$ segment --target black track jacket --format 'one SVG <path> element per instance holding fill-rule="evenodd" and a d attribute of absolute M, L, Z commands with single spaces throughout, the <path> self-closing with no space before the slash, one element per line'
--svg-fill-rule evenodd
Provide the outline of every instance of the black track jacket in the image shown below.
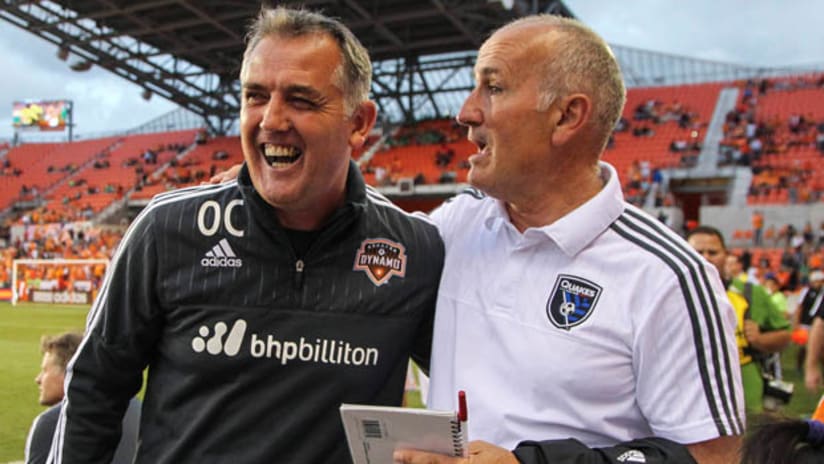
<path fill-rule="evenodd" d="M 435 226 L 400 210 L 366 185 L 353 162 L 349 170 L 346 202 L 327 222 L 302 259 L 297 258 L 272 209 L 254 190 L 245 166 L 236 182 L 183 189 L 156 196 L 134 222 L 122 240 L 87 322 L 87 334 L 67 372 L 67 401 L 52 448 L 53 463 L 107 463 L 118 442 L 120 421 L 128 402 L 141 388 L 143 368 L 149 368 L 142 414 L 137 464 L 203 463 L 342 463 L 350 460 L 337 407 L 343 402 L 394 405 L 400 404 L 409 354 L 428 365 L 434 307 L 443 260 L 443 244 Z"/>

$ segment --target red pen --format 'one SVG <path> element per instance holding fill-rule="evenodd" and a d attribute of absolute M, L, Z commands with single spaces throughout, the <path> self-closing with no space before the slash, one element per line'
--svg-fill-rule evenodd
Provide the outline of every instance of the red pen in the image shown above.
<path fill-rule="evenodd" d="M 466 396 L 464 391 L 460 390 L 458 393 L 458 418 L 461 423 L 466 423 L 468 419 L 468 411 L 466 401 Z"/>
<path fill-rule="evenodd" d="M 468 457 L 468 431 L 467 427 L 468 411 L 465 392 L 461 389 L 458 393 L 458 413 L 460 444 L 460 455 L 464 457 Z M 455 455 L 458 456 L 457 452 Z"/>

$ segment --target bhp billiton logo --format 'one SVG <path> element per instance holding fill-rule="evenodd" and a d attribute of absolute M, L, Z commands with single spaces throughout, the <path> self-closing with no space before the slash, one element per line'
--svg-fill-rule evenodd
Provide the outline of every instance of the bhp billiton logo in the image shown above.
<path fill-rule="evenodd" d="M 283 366 L 293 360 L 326 364 L 339 364 L 359 366 L 377 366 L 379 350 L 373 347 L 355 346 L 346 341 L 317 338 L 313 340 L 301 337 L 296 341 L 276 339 L 271 333 L 264 337 L 252 332 L 248 346 L 250 355 L 255 358 L 278 359 Z M 198 335 L 192 339 L 191 346 L 196 353 L 206 352 L 212 355 L 223 353 L 230 357 L 237 355 L 242 348 L 247 326 L 246 320 L 238 319 L 229 330 L 227 323 L 221 321 L 214 324 L 213 331 L 204 325 L 199 328 Z"/>
<path fill-rule="evenodd" d="M 227 324 L 223 322 L 219 322 L 214 325 L 214 332 L 210 338 L 210 329 L 206 326 L 201 326 L 199 330 L 199 335 L 192 340 L 192 347 L 195 352 L 200 353 L 206 350 L 209 354 L 216 355 L 223 351 L 226 355 L 231 357 L 237 355 L 240 349 L 246 329 L 246 322 L 242 319 L 238 319 L 233 325 L 231 330 L 225 340 L 222 338 L 227 331 Z"/>

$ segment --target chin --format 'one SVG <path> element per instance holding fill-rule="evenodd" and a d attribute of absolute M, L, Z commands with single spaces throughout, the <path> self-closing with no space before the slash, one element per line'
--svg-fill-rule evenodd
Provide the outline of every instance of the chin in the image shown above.
<path fill-rule="evenodd" d="M 484 181 L 486 180 L 484 175 L 480 173 L 478 169 L 473 167 L 468 174 L 467 179 L 468 183 L 473 187 L 482 191 L 485 191 L 488 184 L 489 183 Z"/>

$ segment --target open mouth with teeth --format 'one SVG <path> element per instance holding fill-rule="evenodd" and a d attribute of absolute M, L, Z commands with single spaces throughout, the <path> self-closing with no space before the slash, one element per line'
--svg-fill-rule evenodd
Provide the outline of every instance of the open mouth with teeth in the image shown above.
<path fill-rule="evenodd" d="M 261 145 L 261 149 L 267 162 L 271 167 L 280 168 L 290 166 L 299 160 L 302 155 L 302 151 L 295 147 L 278 145 L 264 144 Z"/>

